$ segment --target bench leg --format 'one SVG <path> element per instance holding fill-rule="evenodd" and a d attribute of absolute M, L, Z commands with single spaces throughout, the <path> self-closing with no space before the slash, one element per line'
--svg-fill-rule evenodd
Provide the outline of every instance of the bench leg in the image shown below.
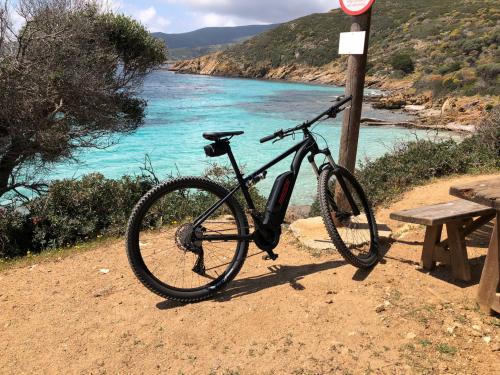
<path fill-rule="evenodd" d="M 434 259 L 434 254 L 436 246 L 440 241 L 443 227 L 442 225 L 437 225 L 435 226 L 428 226 L 426 230 L 421 261 L 421 267 L 427 270 L 431 270 L 435 267 L 436 263 Z"/>
<path fill-rule="evenodd" d="M 471 272 L 467 252 L 464 233 L 463 232 L 463 224 L 460 222 L 451 222 L 446 224 L 448 237 L 451 261 L 452 271 L 454 278 L 466 281 L 471 281 Z"/>
<path fill-rule="evenodd" d="M 494 310 L 499 313 L 500 313 L 500 286 L 500 249 L 499 251 L 500 243 L 500 227 L 499 225 L 500 213 L 497 213 L 494 229 L 489 247 L 488 253 L 482 273 L 477 299 L 478 302 L 482 310 L 488 313 Z"/>

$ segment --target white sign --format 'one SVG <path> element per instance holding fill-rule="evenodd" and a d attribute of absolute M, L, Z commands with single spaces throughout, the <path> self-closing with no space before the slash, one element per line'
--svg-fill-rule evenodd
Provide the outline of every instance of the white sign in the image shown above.
<path fill-rule="evenodd" d="M 364 54 L 366 33 L 364 30 L 360 32 L 346 32 L 340 34 L 339 47 L 339 55 L 360 55 Z"/>
<path fill-rule="evenodd" d="M 340 0 L 340 4 L 343 10 L 348 14 L 354 16 L 362 14 L 368 11 L 375 1 L 376 0 Z"/>

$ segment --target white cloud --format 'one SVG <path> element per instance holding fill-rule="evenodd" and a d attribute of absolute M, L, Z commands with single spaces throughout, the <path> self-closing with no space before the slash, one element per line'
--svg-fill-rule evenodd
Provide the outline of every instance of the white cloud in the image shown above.
<path fill-rule="evenodd" d="M 221 27 L 226 27 L 235 26 L 239 23 L 233 19 L 234 18 L 223 16 L 224 15 L 219 15 L 215 13 L 209 13 L 201 15 L 195 14 L 201 18 L 201 25 L 199 26 L 208 27 L 216 26 Z"/>
<path fill-rule="evenodd" d="M 159 15 L 154 6 L 149 7 L 144 9 L 140 9 L 132 13 L 132 15 L 148 28 L 152 32 L 160 31 L 164 31 L 166 27 L 170 25 L 170 21 L 162 16 Z"/>
<path fill-rule="evenodd" d="M 12 31 L 17 32 L 18 32 L 25 23 L 25 19 L 18 13 L 18 7 L 10 2 L 11 3 L 7 3 L 7 15 L 9 19 L 10 23 L 11 28 L 12 26 Z M 3 7 L 3 5 L 0 0 L 0 7 Z"/>
<path fill-rule="evenodd" d="M 123 9 L 124 3 L 120 0 L 98 0 L 98 1 L 105 10 L 108 10 L 114 12 L 118 12 L 122 7 Z"/>
<path fill-rule="evenodd" d="M 218 20 L 224 23 L 232 21 L 240 24 L 245 23 L 270 23 L 283 22 L 313 13 L 320 12 L 325 12 L 338 7 L 338 0 L 254 0 L 250 1 L 234 0 L 162 0 L 168 3 L 174 3 L 188 6 L 195 14 L 205 18 L 208 13 L 213 20 L 218 16 Z"/>
<path fill-rule="evenodd" d="M 25 23 L 25 19 L 21 16 L 17 12 L 16 10 L 11 10 L 10 13 L 10 15 L 12 23 L 13 30 L 17 31 L 21 29 L 21 27 L 23 27 Z"/>

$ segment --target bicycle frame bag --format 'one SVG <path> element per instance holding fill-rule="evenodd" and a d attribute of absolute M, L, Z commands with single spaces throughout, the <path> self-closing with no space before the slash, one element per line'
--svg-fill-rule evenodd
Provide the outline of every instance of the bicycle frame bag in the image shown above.
<path fill-rule="evenodd" d="M 284 173 L 277 177 L 273 186 L 266 208 L 263 225 L 275 227 L 281 225 L 284 219 L 289 202 L 293 191 L 294 177 L 294 173 L 290 171 Z"/>

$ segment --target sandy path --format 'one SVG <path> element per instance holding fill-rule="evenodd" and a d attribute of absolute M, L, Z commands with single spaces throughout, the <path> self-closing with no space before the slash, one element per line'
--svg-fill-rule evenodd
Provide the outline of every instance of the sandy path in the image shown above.
<path fill-rule="evenodd" d="M 331 373 L 352 374 L 387 373 L 500 374 L 500 319 L 480 314 L 474 301 L 480 269 L 486 249 L 479 238 L 473 250 L 474 282 L 470 284 L 451 283 L 449 269 L 441 268 L 429 275 L 417 269 L 423 231 L 418 228 L 404 232 L 401 243 L 392 244 L 385 260 L 370 273 L 361 272 L 348 265 L 336 254 L 316 256 L 298 247 L 288 233 L 277 250 L 281 257 L 274 263 L 262 260 L 260 255 L 250 257 L 236 281 L 215 300 L 184 306 L 159 299 L 139 284 L 129 269 L 121 240 L 65 259 L 10 269 L 0 273 L 0 374 L 156 374 L 320 374 Z M 390 210 L 414 206 L 424 202 L 450 200 L 446 190 L 453 181 L 446 180 L 409 192 L 404 200 L 379 213 L 378 220 L 400 231 L 399 224 L 387 220 Z M 111 271 L 107 274 L 99 273 L 103 267 Z M 251 245 L 251 255 L 258 250 Z"/>

